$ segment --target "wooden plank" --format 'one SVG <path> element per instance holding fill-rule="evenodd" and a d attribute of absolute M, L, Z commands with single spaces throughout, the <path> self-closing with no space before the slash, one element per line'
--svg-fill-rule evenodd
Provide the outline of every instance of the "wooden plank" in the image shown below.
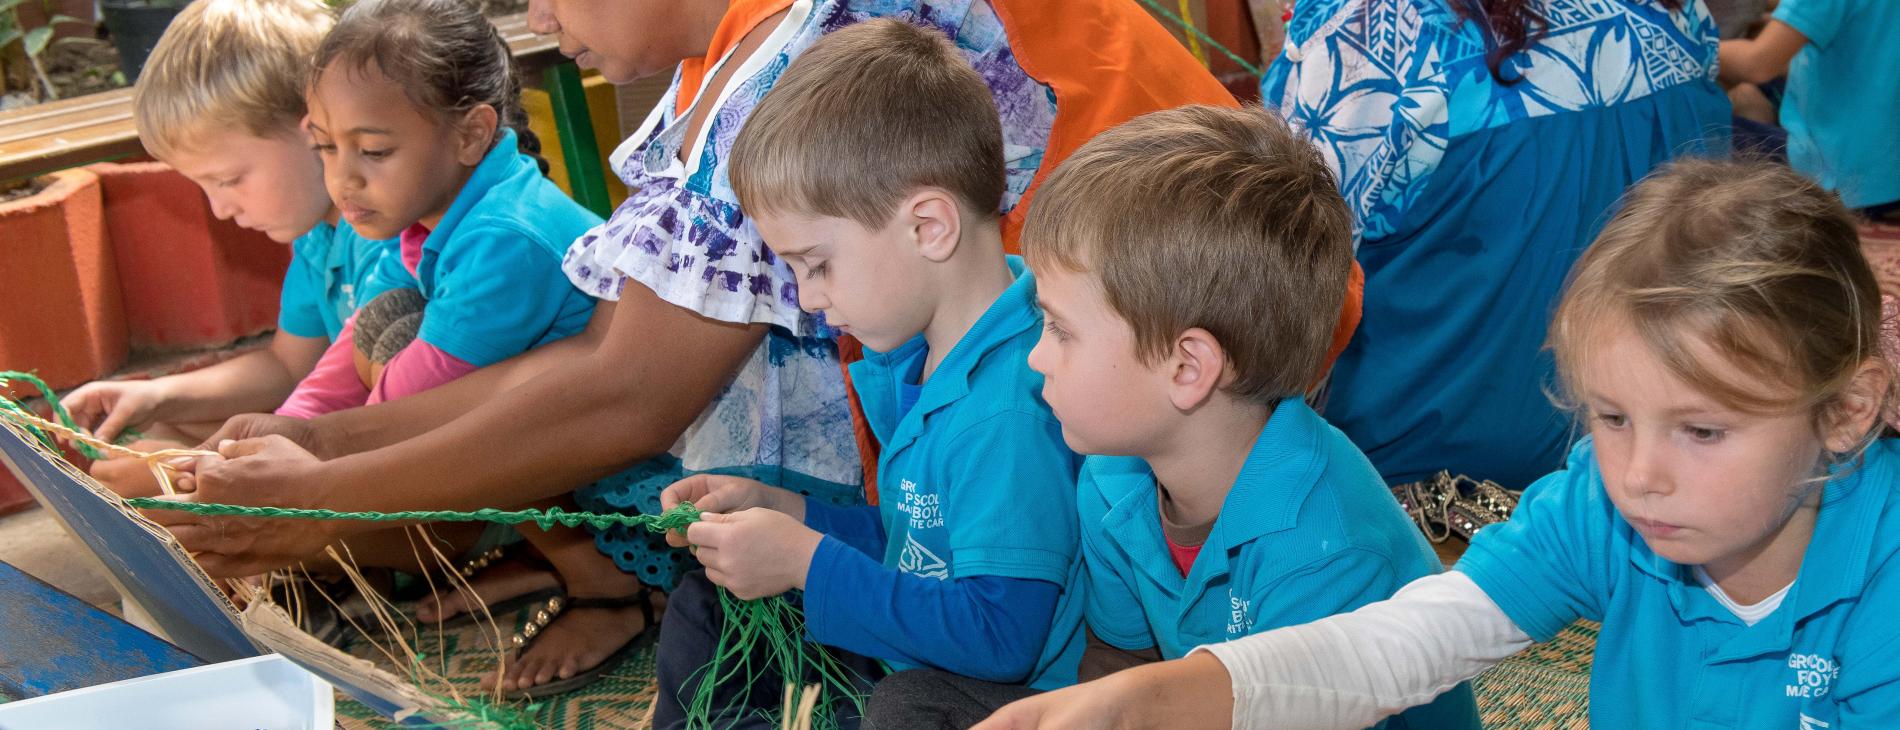
<path fill-rule="evenodd" d="M 0 183 L 94 162 L 143 154 L 132 120 L 130 88 L 41 104 L 0 113 Z M 496 19 L 494 23 L 522 67 L 522 72 L 532 80 L 543 70 L 566 60 L 558 53 L 558 43 L 552 38 L 537 35 L 528 30 L 525 13 Z"/>
<path fill-rule="evenodd" d="M 7 630 L 0 633 L 0 691 L 21 699 L 203 665 L 202 660 L 136 627 L 7 564 L 0 561 L 0 622 Z"/>

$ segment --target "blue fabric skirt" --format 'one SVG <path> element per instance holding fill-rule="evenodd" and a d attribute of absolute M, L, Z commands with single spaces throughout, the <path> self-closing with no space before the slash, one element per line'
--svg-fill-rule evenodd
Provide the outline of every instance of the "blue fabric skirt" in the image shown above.
<path fill-rule="evenodd" d="M 1730 109 L 1726 98 L 1713 83 L 1689 83 L 1616 106 L 1528 119 L 1451 140 L 1441 163 L 1393 234 L 1362 243 L 1356 255 L 1366 274 L 1364 322 L 1335 366 L 1324 415 L 1362 448 L 1389 483 L 1403 483 L 1447 470 L 1520 488 L 1559 467 L 1577 431 L 1571 418 L 1554 407 L 1545 389 L 1555 387 L 1553 359 L 1543 347 L 1546 331 L 1570 267 L 1607 221 L 1624 190 L 1662 163 L 1678 156 L 1721 154 L 1729 147 Z"/>

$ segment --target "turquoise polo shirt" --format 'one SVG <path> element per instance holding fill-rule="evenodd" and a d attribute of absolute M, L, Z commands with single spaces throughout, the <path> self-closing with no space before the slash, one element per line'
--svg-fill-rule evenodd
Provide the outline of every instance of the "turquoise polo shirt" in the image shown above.
<path fill-rule="evenodd" d="M 411 279 L 398 265 L 394 272 L 383 267 L 384 259 L 398 259 L 396 240 L 370 241 L 359 235 L 347 221 L 339 220 L 335 225 L 321 221 L 310 231 L 296 239 L 292 245 L 293 255 L 281 289 L 279 321 L 279 330 L 300 337 L 335 340 L 348 320 L 359 307 L 377 295 Z"/>
<path fill-rule="evenodd" d="M 1900 0 L 1782 0 L 1772 16 L 1801 32 L 1809 40 L 1792 61 L 1779 120 L 1789 133 L 1789 159 L 1793 167 L 1841 194 L 1847 206 L 1859 208 L 1900 201 L 1900 36 Z"/>
<path fill-rule="evenodd" d="M 1169 555 L 1162 530 L 1155 475 L 1144 460 L 1133 457 L 1090 456 L 1084 463 L 1077 491 L 1088 577 L 1087 624 L 1102 641 L 1130 651 L 1158 647 L 1164 659 L 1180 658 L 1195 647 L 1316 620 L 1388 598 L 1409 581 L 1441 571 L 1437 557 L 1362 453 L 1300 399 L 1282 400 L 1253 445 L 1190 572 L 1184 578 Z M 1409 710 L 1376 727 L 1430 729 L 1480 727 L 1470 688 L 1462 684 L 1427 705 Z"/>
<path fill-rule="evenodd" d="M 900 386 L 927 352 L 922 335 L 889 352 L 866 351 L 866 358 L 849 368 L 869 425 L 883 446 L 878 463 L 879 508 L 887 540 L 883 563 L 903 572 L 942 579 L 987 576 L 1047 581 L 1062 588 L 1050 631 L 1027 685 L 1042 690 L 1073 684 L 1084 643 L 1082 577 L 1074 503 L 1074 482 L 1080 459 L 1066 447 L 1058 422 L 1040 395 L 1043 378 L 1028 367 L 1027 356 L 1039 338 L 1043 320 L 1035 303 L 1035 283 L 1019 257 L 1008 258 L 1017 279 L 943 358 L 906 411 L 900 402 Z"/>
<path fill-rule="evenodd" d="M 572 285 L 560 265 L 568 245 L 602 220 L 572 200 L 541 173 L 534 158 L 518 151 L 514 130 L 505 130 L 465 184 L 440 222 L 425 238 L 414 279 L 428 304 L 418 338 L 476 367 L 483 367 L 528 350 L 581 332 L 591 317 L 595 301 Z M 399 255 L 390 255 L 383 264 L 386 275 L 398 279 L 392 269 L 408 275 Z"/>
<path fill-rule="evenodd" d="M 1600 621 L 1590 692 L 1591 725 L 1604 728 L 1723 728 L 1776 730 L 1833 730 L 1900 726 L 1900 541 L 1900 442 L 1876 441 L 1859 466 L 1836 473 L 1823 489 L 1816 527 L 1795 581 L 1777 609 L 1750 628 L 1697 583 L 1689 566 L 1675 564 L 1654 553 L 1619 514 L 1606 494 L 1590 439 L 1573 448 L 1566 468 L 1532 484 L 1509 521 L 1481 529 L 1456 567 L 1474 580 L 1520 629 L 1542 642 L 1578 618 Z"/>

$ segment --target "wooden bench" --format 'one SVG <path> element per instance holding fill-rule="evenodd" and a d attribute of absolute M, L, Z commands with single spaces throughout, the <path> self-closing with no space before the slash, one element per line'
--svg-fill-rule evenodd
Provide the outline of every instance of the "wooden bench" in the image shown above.
<path fill-rule="evenodd" d="M 68 168 L 143 154 L 132 119 L 130 88 L 46 103 L 0 113 L 0 184 Z M 511 48 L 528 83 L 540 83 L 549 93 L 575 200 L 604 217 L 611 211 L 604 175 L 603 159 L 594 135 L 578 67 L 559 54 L 555 40 L 529 32 L 524 14 L 495 19 L 494 23 Z"/>

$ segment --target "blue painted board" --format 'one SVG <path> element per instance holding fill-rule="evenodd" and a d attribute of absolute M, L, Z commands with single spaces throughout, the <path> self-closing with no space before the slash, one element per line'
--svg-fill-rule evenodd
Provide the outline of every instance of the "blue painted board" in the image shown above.
<path fill-rule="evenodd" d="M 159 638 L 7 564 L 0 561 L 0 692 L 21 699 L 203 665 L 203 661 Z"/>

